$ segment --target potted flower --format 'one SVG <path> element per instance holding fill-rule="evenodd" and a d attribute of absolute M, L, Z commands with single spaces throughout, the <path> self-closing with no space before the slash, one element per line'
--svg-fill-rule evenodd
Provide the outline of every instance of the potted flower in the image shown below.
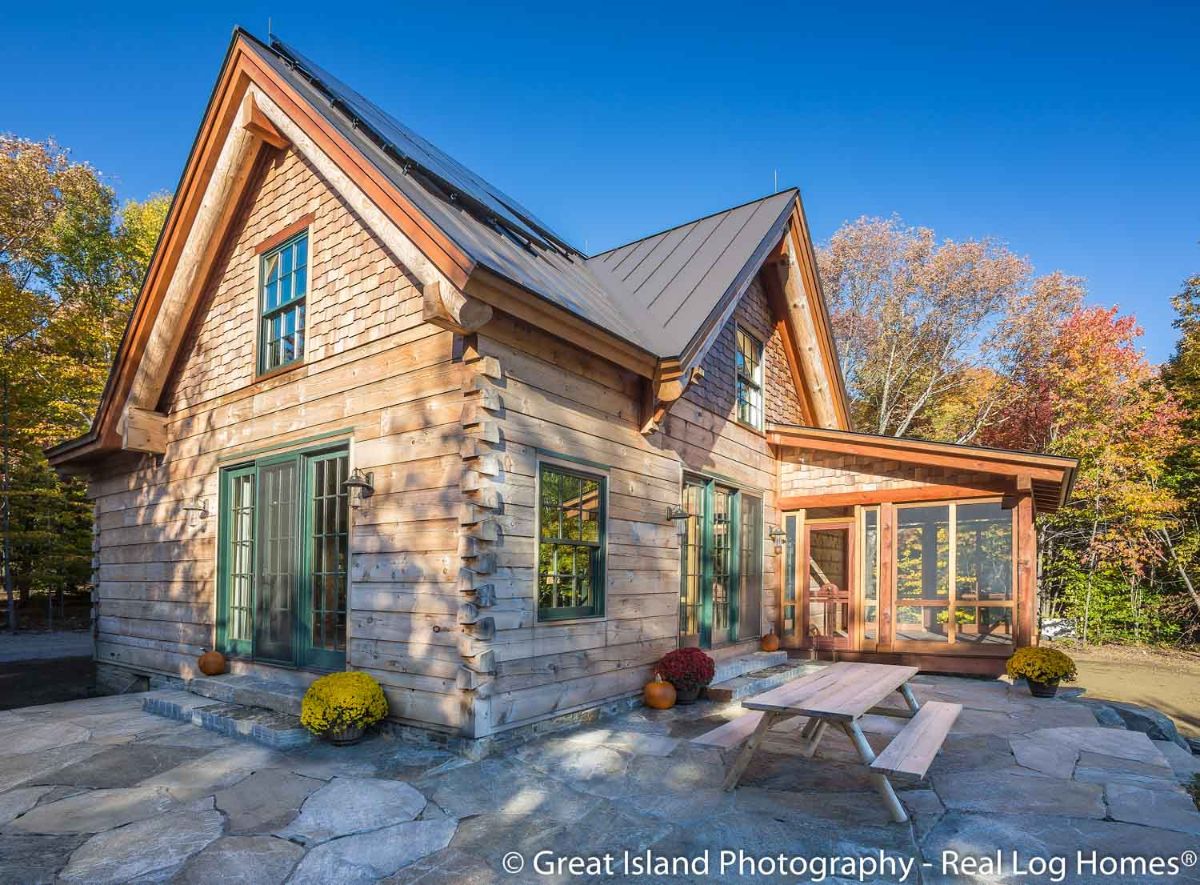
<path fill-rule="evenodd" d="M 363 737 L 364 729 L 384 719 L 389 711 L 387 701 L 379 684 L 366 672 L 348 671 L 328 674 L 314 681 L 309 687 L 302 701 L 301 724 L 315 734 L 326 738 L 336 745 L 356 744 Z"/>
<path fill-rule="evenodd" d="M 1077 675 L 1075 664 L 1072 658 L 1063 652 L 1056 649 L 1040 647 L 1024 647 L 1017 649 L 1007 662 L 1006 669 L 1008 674 L 1012 679 L 1025 678 L 1032 696 L 1042 698 L 1050 698 L 1055 696 L 1060 681 L 1072 681 Z"/>
<path fill-rule="evenodd" d="M 661 661 L 658 669 L 663 678 L 674 686 L 676 691 L 676 702 L 681 705 L 693 703 L 697 698 L 701 690 L 711 682 L 715 674 L 715 665 L 713 659 L 698 648 L 689 647 L 675 650 L 665 655 Z"/>

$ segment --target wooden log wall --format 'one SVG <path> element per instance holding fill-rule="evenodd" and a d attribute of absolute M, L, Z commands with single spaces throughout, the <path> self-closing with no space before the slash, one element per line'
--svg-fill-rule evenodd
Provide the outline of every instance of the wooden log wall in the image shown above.
<path fill-rule="evenodd" d="M 643 379 L 500 313 L 476 335 L 458 336 L 423 319 L 423 289 L 306 160 L 289 150 L 263 159 L 216 264 L 158 410 L 166 415 L 165 454 L 126 454 L 91 479 L 97 517 L 97 652 L 99 660 L 149 674 L 193 676 L 196 655 L 214 642 L 220 469 L 264 453 L 321 441 L 346 440 L 353 465 L 374 474 L 375 492 L 352 525 L 347 656 L 350 667 L 370 672 L 384 685 L 395 720 L 450 732 L 483 736 L 638 691 L 659 658 L 678 644 L 679 546 L 667 509 L 678 502 L 684 470 L 714 474 L 764 496 L 763 624 L 777 616 L 778 575 L 767 532 L 775 524 L 779 467 L 762 434 L 735 424 L 731 346 L 737 322 L 767 341 L 766 412 L 773 420 L 794 420 L 799 407 L 761 289 L 754 286 L 704 362 L 704 378 L 675 404 L 660 430 L 646 438 L 640 431 Z M 603 618 L 539 625 L 536 616 L 535 480 L 539 455 L 567 455 L 606 466 L 609 481 L 606 610 Z M 303 364 L 264 378 L 255 378 L 257 245 L 311 213 L 307 351 Z M 198 497 L 208 505 L 204 516 L 183 509 Z"/>
<path fill-rule="evenodd" d="M 354 466 L 373 472 L 377 492 L 353 524 L 348 651 L 349 666 L 369 671 L 384 685 L 395 719 L 456 732 L 461 726 L 459 623 L 461 617 L 459 528 L 461 519 L 463 365 L 455 359 L 453 335 L 423 321 L 421 288 L 304 159 L 290 151 L 264 162 L 215 269 L 161 407 L 168 415 L 166 455 L 116 463 L 91 481 L 98 525 L 97 568 L 98 659 L 153 674 L 192 676 L 196 655 L 214 642 L 218 471 L 253 453 L 317 438 L 348 441 Z M 255 380 L 257 245 L 307 213 L 312 213 L 307 351 L 303 365 L 262 380 Z M 198 496 L 207 502 L 208 517 L 192 520 L 181 506 Z"/>
<path fill-rule="evenodd" d="M 775 621 L 779 584 L 776 559 L 766 533 L 778 520 L 775 503 L 779 468 L 763 435 L 734 422 L 732 360 L 726 348 L 714 347 L 704 364 L 704 389 L 687 394 L 668 413 L 661 430 L 647 437 L 639 433 L 641 379 L 506 315 L 498 315 L 465 349 L 494 359 L 499 376 L 486 382 L 501 407 L 486 419 L 497 427 L 499 442 L 487 444 L 485 457 L 495 456 L 496 474 L 470 481 L 498 494 L 497 541 L 486 543 L 495 556 L 494 591 L 515 616 L 498 620 L 491 648 L 497 669 L 487 698 L 479 704 L 480 732 L 504 730 L 635 692 L 651 677 L 654 663 L 677 645 L 680 551 L 675 527 L 667 519 L 668 508 L 678 503 L 684 470 L 718 475 L 763 496 L 763 624 Z M 579 458 L 605 469 L 609 478 L 606 607 L 604 618 L 538 623 L 536 603 L 536 472 L 541 456 Z M 736 323 L 763 325 L 754 314 L 759 304 L 742 307 L 718 340 L 732 340 Z M 790 414 L 797 400 L 777 402 L 767 389 L 775 414 Z M 755 624 L 748 645 L 755 645 L 760 631 Z M 769 325 L 761 334 L 769 342 L 773 333 Z"/>

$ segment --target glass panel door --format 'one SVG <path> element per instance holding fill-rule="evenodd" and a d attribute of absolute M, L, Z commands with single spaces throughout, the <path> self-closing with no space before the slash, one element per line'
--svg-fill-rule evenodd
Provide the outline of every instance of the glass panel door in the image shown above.
<path fill-rule="evenodd" d="M 715 647 L 758 634 L 761 605 L 762 582 L 761 499 L 734 488 L 718 485 L 713 481 L 698 477 L 685 479 L 682 494 L 682 506 L 689 515 L 681 541 L 680 646 Z"/>
<path fill-rule="evenodd" d="M 304 663 L 329 668 L 340 666 L 345 654 L 347 603 L 348 555 L 348 497 L 344 484 L 348 474 L 348 457 L 343 451 L 309 459 L 309 497 L 311 501 L 308 538 L 310 567 L 307 577 L 309 622 L 304 632 L 309 641 L 304 649 Z"/>
<path fill-rule="evenodd" d="M 227 470 L 222 474 L 218 598 L 218 645 L 227 652 L 279 664 L 339 670 L 345 663 L 348 606 L 349 524 L 348 496 L 344 484 L 349 473 L 347 452 L 341 448 L 270 457 Z"/>
<path fill-rule="evenodd" d="M 680 646 L 695 646 L 700 644 L 701 628 L 703 616 L 703 591 L 705 564 L 705 538 L 707 527 L 707 489 L 705 484 L 696 482 L 684 482 L 682 507 L 690 514 L 681 541 L 680 638 Z"/>
<path fill-rule="evenodd" d="M 713 502 L 711 528 L 712 548 L 711 558 L 710 601 L 710 645 L 720 645 L 728 643 L 732 639 L 730 599 L 731 587 L 736 577 L 734 566 L 732 541 L 734 524 L 733 511 L 733 493 L 728 488 L 716 487 L 713 493 Z"/>
<path fill-rule="evenodd" d="M 274 661 L 292 663 L 293 657 L 296 607 L 298 538 L 297 485 L 298 474 L 296 460 L 288 461 L 259 467 L 259 493 L 257 534 L 258 544 L 257 605 L 255 609 L 254 640 L 254 656 Z"/>

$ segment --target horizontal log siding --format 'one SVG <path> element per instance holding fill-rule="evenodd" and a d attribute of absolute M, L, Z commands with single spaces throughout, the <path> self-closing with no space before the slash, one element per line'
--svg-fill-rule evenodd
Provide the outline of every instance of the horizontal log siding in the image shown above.
<path fill-rule="evenodd" d="M 738 321 L 777 346 L 761 291 L 742 305 L 705 361 L 704 389 L 675 403 L 659 432 L 644 438 L 639 431 L 641 379 L 512 318 L 501 316 L 477 336 L 480 353 L 497 358 L 504 375 L 498 386 L 505 407 L 496 420 L 503 440 L 496 450 L 502 473 L 493 481 L 503 500 L 494 576 L 498 606 L 487 613 L 496 617 L 495 653 L 497 673 L 485 703 L 491 731 L 498 732 L 635 692 L 651 677 L 654 663 L 677 645 L 680 553 L 675 527 L 665 518 L 669 507 L 679 502 L 683 470 L 715 474 L 763 491 L 767 528 L 778 522 L 775 504 L 779 468 L 763 435 L 734 423 L 731 341 Z M 536 622 L 535 476 L 539 451 L 548 455 L 567 455 L 609 467 L 606 608 L 604 617 L 561 623 Z M 774 554 L 764 555 L 763 623 L 775 620 L 779 581 Z M 795 419 L 798 402 L 788 374 L 791 401 L 780 401 L 777 384 L 767 386 L 768 413 Z"/>
<path fill-rule="evenodd" d="M 420 289 L 308 163 L 291 151 L 259 167 L 253 197 L 242 210 L 199 308 L 202 316 L 192 329 L 162 406 L 169 414 L 167 454 L 160 460 L 145 455 L 130 467 L 114 467 L 92 479 L 98 522 L 98 658 L 146 672 L 190 676 L 199 650 L 213 644 L 219 469 L 239 455 L 330 431 L 350 431 L 354 465 L 374 472 L 377 493 L 353 526 L 348 657 L 351 666 L 371 672 L 384 686 L 395 719 L 450 730 L 458 729 L 460 710 L 454 682 L 458 653 L 435 638 L 432 625 L 454 626 L 456 605 L 461 365 L 452 361 L 453 337 L 422 321 Z M 312 215 L 307 350 L 303 367 L 255 382 L 257 244 L 309 211 Z M 197 494 L 207 499 L 210 516 L 191 527 L 180 505 Z"/>

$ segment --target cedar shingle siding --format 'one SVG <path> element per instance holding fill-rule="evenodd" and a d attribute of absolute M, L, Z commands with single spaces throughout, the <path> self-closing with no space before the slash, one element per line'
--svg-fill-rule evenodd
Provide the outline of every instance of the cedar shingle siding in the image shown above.
<path fill-rule="evenodd" d="M 725 326 L 702 362 L 704 377 L 687 388 L 683 398 L 736 421 L 736 394 L 734 381 L 736 344 L 736 329 L 739 324 L 764 344 L 764 411 L 767 422 L 803 424 L 799 397 L 792 380 L 782 340 L 777 332 L 768 302 L 759 281 L 755 279 L 744 294 L 734 316 Z"/>

